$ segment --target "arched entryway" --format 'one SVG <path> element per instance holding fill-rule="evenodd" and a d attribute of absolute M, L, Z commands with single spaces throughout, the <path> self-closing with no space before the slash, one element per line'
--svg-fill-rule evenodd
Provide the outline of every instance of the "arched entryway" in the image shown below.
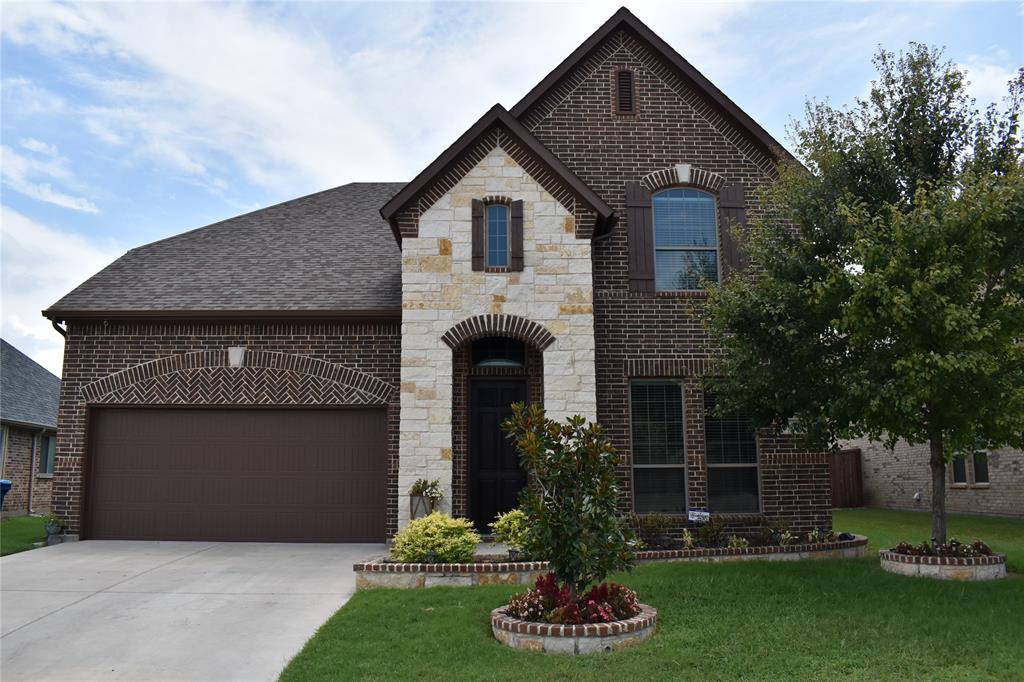
<path fill-rule="evenodd" d="M 518 454 L 501 429 L 501 422 L 511 414 L 511 404 L 517 402 L 543 402 L 543 351 L 529 340 L 496 334 L 490 334 L 464 340 L 453 349 L 453 418 L 452 422 L 453 462 L 453 514 L 469 517 L 481 532 L 489 532 L 488 524 L 500 513 L 517 506 L 519 492 L 526 483 L 526 474 L 520 466 Z"/>

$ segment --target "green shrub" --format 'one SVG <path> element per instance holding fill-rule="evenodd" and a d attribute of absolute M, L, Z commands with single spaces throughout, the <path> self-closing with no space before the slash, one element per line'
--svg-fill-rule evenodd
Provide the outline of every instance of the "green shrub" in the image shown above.
<path fill-rule="evenodd" d="M 441 512 L 435 512 L 410 522 L 408 526 L 396 535 L 391 553 L 392 559 L 401 562 L 415 562 L 462 563 L 472 561 L 478 543 L 480 539 L 469 520 L 461 518 L 453 518 Z"/>
<path fill-rule="evenodd" d="M 669 535 L 670 523 L 669 517 L 663 514 L 654 513 L 641 515 L 633 514 L 629 516 L 629 521 L 643 548 L 656 550 L 667 549 L 672 549 L 673 542 Z"/>
<path fill-rule="evenodd" d="M 711 548 L 721 547 L 725 545 L 727 540 L 726 529 L 723 521 L 713 516 L 709 521 L 698 527 L 697 532 L 697 541 L 700 547 Z"/>
<path fill-rule="evenodd" d="M 530 473 L 531 483 L 521 494 L 521 507 L 529 519 L 524 548 L 527 554 L 547 558 L 559 584 L 575 595 L 583 594 L 589 585 L 602 582 L 609 573 L 632 568 L 634 561 L 635 539 L 627 520 L 618 518 L 617 510 L 619 495 L 617 468 L 620 461 L 619 456 L 599 425 L 587 422 L 582 416 L 574 416 L 563 422 L 547 419 L 541 405 L 516 403 L 513 407 L 513 414 L 502 426 L 514 440 L 524 467 Z"/>
<path fill-rule="evenodd" d="M 521 551 L 525 549 L 526 536 L 528 525 L 528 519 L 525 513 L 519 509 L 514 509 L 498 515 L 495 521 L 489 524 L 496 541 L 506 544 L 509 548 Z"/>
<path fill-rule="evenodd" d="M 734 534 L 729 537 L 728 544 L 729 548 L 735 548 L 744 549 L 750 546 L 749 540 L 745 537 Z"/>

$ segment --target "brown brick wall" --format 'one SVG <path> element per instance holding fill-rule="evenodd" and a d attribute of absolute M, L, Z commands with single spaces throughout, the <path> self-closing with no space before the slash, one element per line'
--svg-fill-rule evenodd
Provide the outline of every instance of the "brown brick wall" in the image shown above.
<path fill-rule="evenodd" d="M 679 78 L 631 34 L 622 31 L 597 48 L 571 75 L 520 117 L 526 126 L 556 155 L 616 210 L 621 220 L 611 236 L 594 243 L 595 317 L 598 417 L 623 455 L 624 511 L 632 508 L 629 412 L 629 381 L 636 376 L 685 379 L 689 505 L 702 506 L 706 503 L 702 398 L 699 380 L 710 354 L 702 319 L 705 298 L 702 293 L 644 294 L 629 290 L 625 184 L 680 163 L 723 176 L 726 184 L 741 183 L 747 187 L 747 218 L 757 215 L 754 188 L 773 179 L 773 161 L 761 148 Z M 763 435 L 760 440 L 763 516 L 790 518 L 798 530 L 831 525 L 829 466 L 823 455 L 800 452 L 788 438 Z M 616 70 L 625 68 L 636 72 L 637 115 L 627 116 L 612 114 L 612 77 Z M 762 517 L 732 517 L 737 526 L 760 524 Z"/>
<path fill-rule="evenodd" d="M 5 423 L 4 459 L 2 477 L 12 482 L 12 487 L 5 498 L 2 511 L 4 516 L 24 515 L 30 512 L 39 513 L 46 513 L 50 511 L 51 501 L 52 475 L 38 474 L 40 444 L 38 438 L 40 430 Z M 31 503 L 29 497 L 31 486 Z"/>
<path fill-rule="evenodd" d="M 87 421 L 89 404 L 114 404 L 321 405 L 368 404 L 386 402 L 388 413 L 388 533 L 396 529 L 400 325 L 397 321 L 183 322 L 69 322 L 61 396 L 54 493 L 55 510 L 67 519 L 69 532 L 78 532 L 84 492 L 82 481 L 87 460 Z M 228 346 L 246 346 L 247 356 L 261 366 L 232 369 L 224 368 Z M 154 373 L 139 369 L 117 376 L 120 371 L 164 358 L 174 358 Z M 387 401 L 374 396 L 391 389 Z M 110 381 L 93 383 L 110 376 Z"/>
<path fill-rule="evenodd" d="M 861 449 L 864 504 L 868 506 L 895 509 L 929 511 L 931 501 L 931 488 L 929 462 L 929 450 L 926 444 L 912 445 L 900 440 L 892 451 L 879 442 L 859 439 L 845 442 L 842 447 Z M 971 460 L 966 465 L 968 481 L 965 486 L 953 485 L 951 469 L 947 467 L 946 501 L 948 511 L 964 513 L 1024 517 L 1024 451 L 1007 448 L 991 451 L 988 458 L 989 485 L 976 485 Z M 913 496 L 920 490 L 921 501 L 914 501 Z"/>

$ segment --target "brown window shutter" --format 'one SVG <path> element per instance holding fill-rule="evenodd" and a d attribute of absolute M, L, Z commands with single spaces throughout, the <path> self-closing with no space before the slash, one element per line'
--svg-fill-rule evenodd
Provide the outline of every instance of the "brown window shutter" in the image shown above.
<path fill-rule="evenodd" d="M 471 212 L 472 220 L 471 244 L 472 264 L 472 270 L 477 271 L 483 271 L 485 268 L 485 245 L 484 222 L 484 205 L 482 200 L 477 199 L 473 199 Z"/>
<path fill-rule="evenodd" d="M 511 203 L 510 214 L 509 243 L 510 253 L 510 271 L 522 271 L 524 267 L 523 230 L 523 200 L 516 200 Z"/>
<path fill-rule="evenodd" d="M 630 289 L 645 292 L 655 292 L 654 237 L 652 210 L 652 193 L 639 183 L 626 183 L 627 236 L 628 240 Z"/>
<path fill-rule="evenodd" d="M 746 225 L 746 211 L 745 188 L 742 184 L 736 183 L 722 187 L 719 196 L 720 244 L 720 261 L 722 269 L 722 280 L 727 279 L 729 272 L 744 268 L 747 264 L 745 256 L 741 251 L 732 233 L 737 224 L 741 229 Z"/>

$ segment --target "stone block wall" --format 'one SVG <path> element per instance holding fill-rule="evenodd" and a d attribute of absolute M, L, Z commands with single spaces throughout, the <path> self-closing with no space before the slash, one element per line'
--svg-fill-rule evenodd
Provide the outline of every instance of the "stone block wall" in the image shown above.
<path fill-rule="evenodd" d="M 864 502 L 865 506 L 895 509 L 928 511 L 931 503 L 930 460 L 928 444 L 911 445 L 904 441 L 899 441 L 893 450 L 887 449 L 881 442 L 858 439 L 844 442 L 843 448 L 857 448 L 861 449 Z M 947 467 L 946 501 L 948 510 L 954 512 L 997 515 L 1024 518 L 1024 451 L 1008 448 L 991 451 L 988 456 L 989 484 L 979 484 L 975 481 L 972 463 L 967 461 L 967 484 L 953 484 L 951 467 Z M 914 494 L 920 491 L 920 499 L 915 501 Z"/>
<path fill-rule="evenodd" d="M 403 238 L 403 297 L 399 490 L 404 490 L 418 478 L 439 479 L 445 494 L 441 507 L 449 512 L 452 498 L 452 459 L 453 349 L 445 342 L 444 335 L 460 322 L 483 315 L 511 317 L 540 325 L 555 338 L 543 351 L 543 400 L 549 415 L 558 420 L 577 413 L 594 420 L 597 416 L 591 247 L 590 240 L 577 238 L 572 207 L 563 206 L 500 147 L 495 147 L 450 190 L 419 216 L 418 236 Z M 471 257 L 471 200 L 495 196 L 524 202 L 524 269 L 519 272 L 472 271 Z M 399 526 L 408 518 L 408 509 L 399 508 Z"/>

